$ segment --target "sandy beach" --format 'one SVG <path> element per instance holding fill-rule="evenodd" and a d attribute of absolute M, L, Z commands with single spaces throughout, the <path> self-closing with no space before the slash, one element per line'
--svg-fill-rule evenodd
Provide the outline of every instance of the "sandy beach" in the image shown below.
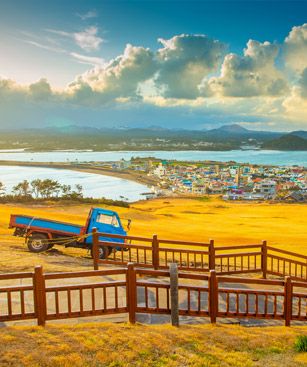
<path fill-rule="evenodd" d="M 146 185 L 150 187 L 157 184 L 158 180 L 153 177 L 149 177 L 146 173 L 129 170 L 116 170 L 108 169 L 98 166 L 91 164 L 73 164 L 62 162 L 64 163 L 49 163 L 33 162 L 11 161 L 0 161 L 0 166 L 16 166 L 33 167 L 37 167 L 57 169 L 63 169 L 81 172 L 90 173 L 101 175 L 110 176 L 124 179 L 132 181 Z"/>

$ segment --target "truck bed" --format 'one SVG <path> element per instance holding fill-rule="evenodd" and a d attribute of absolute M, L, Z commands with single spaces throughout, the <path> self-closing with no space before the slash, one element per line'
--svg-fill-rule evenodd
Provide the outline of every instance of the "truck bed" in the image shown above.
<path fill-rule="evenodd" d="M 45 231 L 49 231 L 55 233 L 59 235 L 68 236 L 75 236 L 82 235 L 85 229 L 84 226 L 68 223 L 62 222 L 46 219 L 28 216 L 22 215 L 11 215 L 10 223 L 9 228 L 21 228 L 34 230 L 41 231 L 41 230 Z"/>

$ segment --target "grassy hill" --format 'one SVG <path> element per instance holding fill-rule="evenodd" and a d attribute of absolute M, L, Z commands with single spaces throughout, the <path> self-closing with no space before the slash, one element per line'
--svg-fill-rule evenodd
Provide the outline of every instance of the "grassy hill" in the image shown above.
<path fill-rule="evenodd" d="M 297 204 L 243 203 L 225 202 L 217 198 L 203 199 L 175 199 L 160 199 L 135 203 L 129 208 L 112 207 L 112 209 L 118 212 L 125 226 L 128 217 L 132 219 L 132 227 L 130 233 L 134 235 L 151 236 L 157 233 L 159 238 L 190 240 L 207 242 L 210 238 L 214 239 L 216 245 L 244 244 L 259 243 L 265 238 L 269 244 L 301 253 L 307 254 L 306 244 L 307 232 L 305 219 L 307 215 L 307 205 Z M 8 229 L 9 218 L 11 213 L 19 213 L 48 218 L 80 224 L 84 224 L 90 205 L 68 206 L 50 205 L 49 207 L 0 205 L 0 267 L 2 272 L 22 271 L 32 269 L 34 265 L 42 264 L 46 271 L 62 271 L 83 269 L 92 267 L 92 262 L 86 250 L 66 249 L 59 246 L 45 253 L 35 254 L 28 251 L 21 238 L 12 237 L 12 230 Z"/>
<path fill-rule="evenodd" d="M 82 323 L 75 325 L 48 325 L 44 328 L 31 326 L 0 327 L 0 366 L 24 367 L 91 367 L 110 366 L 114 367 L 143 366 L 161 367 L 194 366 L 231 366 L 235 367 L 264 366 L 276 366 L 294 367 L 307 366 L 307 353 L 297 353 L 294 349 L 294 343 L 297 336 L 307 334 L 307 327 L 244 327 L 236 325 L 184 325 L 179 328 L 174 328 L 169 325 L 137 325 L 98 323 L 87 324 Z M 307 205 L 292 204 L 246 203 L 227 203 L 215 198 L 207 199 L 181 199 L 175 198 L 135 203 L 129 208 L 113 208 L 119 212 L 124 224 L 127 218 L 133 219 L 131 234 L 149 236 L 156 232 L 161 238 L 187 239 L 202 241 L 214 238 L 217 245 L 253 243 L 266 239 L 273 245 L 307 254 L 306 245 L 306 227 Z M 39 264 L 43 265 L 46 271 L 66 271 L 92 269 L 92 261 L 87 253 L 83 250 L 57 248 L 41 254 L 30 253 L 24 245 L 22 239 L 12 237 L 7 227 L 10 213 L 20 213 L 83 224 L 90 206 L 69 206 L 29 207 L 6 205 L 0 205 L 0 272 L 8 272 L 28 270 Z"/>
<path fill-rule="evenodd" d="M 262 147 L 263 149 L 284 150 L 294 151 L 295 150 L 307 150 L 307 140 L 302 137 L 290 134 L 288 134 L 278 138 L 264 143 Z"/>

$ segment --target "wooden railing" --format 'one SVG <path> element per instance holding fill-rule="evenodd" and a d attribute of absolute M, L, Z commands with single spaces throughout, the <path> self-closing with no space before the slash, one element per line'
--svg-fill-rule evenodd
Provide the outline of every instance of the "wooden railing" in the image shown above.
<path fill-rule="evenodd" d="M 37 318 L 37 299 L 34 295 L 38 293 L 38 285 L 34 277 L 34 273 L 29 272 L 25 273 L 0 274 L 0 280 L 10 285 L 0 285 L 0 321 L 15 320 L 22 320 Z M 29 283 L 23 285 L 24 280 Z M 17 281 L 21 283 L 17 285 L 13 283 L 17 282 Z"/>
<path fill-rule="evenodd" d="M 100 264 L 107 264 L 122 265 L 126 266 L 130 262 L 134 262 L 137 266 L 146 268 L 163 269 L 168 268 L 170 263 L 176 262 L 180 270 L 207 272 L 210 268 L 210 259 L 214 254 L 214 240 L 207 243 L 160 239 L 155 235 L 151 238 L 132 236 L 125 236 L 113 234 L 99 233 L 93 231 L 93 249 L 94 269 L 98 270 Z M 104 259 L 99 259 L 99 247 L 106 247 L 110 253 L 108 257 Z M 109 240 L 100 240 L 101 237 L 111 239 Z M 126 242 L 116 242 L 113 240 L 120 240 Z"/>
<path fill-rule="evenodd" d="M 115 314 L 128 314 L 130 323 L 135 323 L 137 313 L 171 315 L 174 302 L 173 294 L 170 290 L 174 291 L 169 270 L 158 270 L 142 268 L 137 268 L 131 262 L 127 267 L 105 270 L 97 270 L 61 273 L 44 273 L 42 267 L 36 266 L 33 273 L 17 273 L 0 275 L 0 281 L 6 283 L 0 287 L 0 318 L 1 322 L 18 320 L 35 319 L 39 325 L 44 325 L 46 321 L 62 319 Z M 199 317 L 210 317 L 211 322 L 215 323 L 218 318 L 248 318 L 283 320 L 289 327 L 291 320 L 307 322 L 307 282 L 293 280 L 288 276 L 282 280 L 247 278 L 243 278 L 220 275 L 214 270 L 210 270 L 209 274 L 199 273 L 178 272 L 179 283 L 176 287 L 177 292 L 178 314 L 182 316 Z"/>
<path fill-rule="evenodd" d="M 299 280 L 307 280 L 307 256 L 288 251 L 275 248 L 270 246 L 266 246 L 266 273 L 279 276 L 291 276 L 291 278 Z"/>
<path fill-rule="evenodd" d="M 307 256 L 288 251 L 283 250 L 267 245 L 267 241 L 257 244 L 222 246 L 215 246 L 213 239 L 206 243 L 187 241 L 170 240 L 160 239 L 156 234 L 151 238 L 132 236 L 126 236 L 103 233 L 98 233 L 94 230 L 93 235 L 93 253 L 94 269 L 98 270 L 100 264 L 110 264 L 126 266 L 129 262 L 133 262 L 139 267 L 159 269 L 167 269 L 170 263 L 177 263 L 178 269 L 187 271 L 206 272 L 210 270 L 216 270 L 217 274 L 229 275 L 233 274 L 262 273 L 263 278 L 266 278 L 268 274 L 285 277 L 289 276 L 294 279 L 299 280 L 307 280 Z M 105 246 L 109 248 L 110 255 L 105 259 L 99 259 L 99 247 Z M 113 242 L 112 239 L 126 241 L 123 243 L 117 242 Z M 103 236 L 104 241 L 100 240 Z M 110 240 L 104 240 L 109 237 Z"/>

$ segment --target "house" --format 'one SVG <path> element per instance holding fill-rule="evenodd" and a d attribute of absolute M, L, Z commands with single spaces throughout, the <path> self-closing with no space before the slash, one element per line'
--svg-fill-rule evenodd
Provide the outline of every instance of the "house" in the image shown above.
<path fill-rule="evenodd" d="M 118 169 L 123 170 L 128 169 L 131 165 L 131 161 L 129 160 L 126 161 L 125 159 L 121 159 L 119 162 Z"/>
<path fill-rule="evenodd" d="M 265 180 L 261 180 L 263 181 L 257 182 L 255 183 L 254 187 L 253 192 L 256 193 L 263 195 L 266 199 L 270 199 L 275 197 L 277 189 L 277 185 L 275 181 Z"/>
<path fill-rule="evenodd" d="M 161 178 L 166 175 L 166 168 L 161 164 L 163 163 L 159 163 L 159 165 L 153 170 L 153 174 L 159 177 L 160 178 Z"/>

